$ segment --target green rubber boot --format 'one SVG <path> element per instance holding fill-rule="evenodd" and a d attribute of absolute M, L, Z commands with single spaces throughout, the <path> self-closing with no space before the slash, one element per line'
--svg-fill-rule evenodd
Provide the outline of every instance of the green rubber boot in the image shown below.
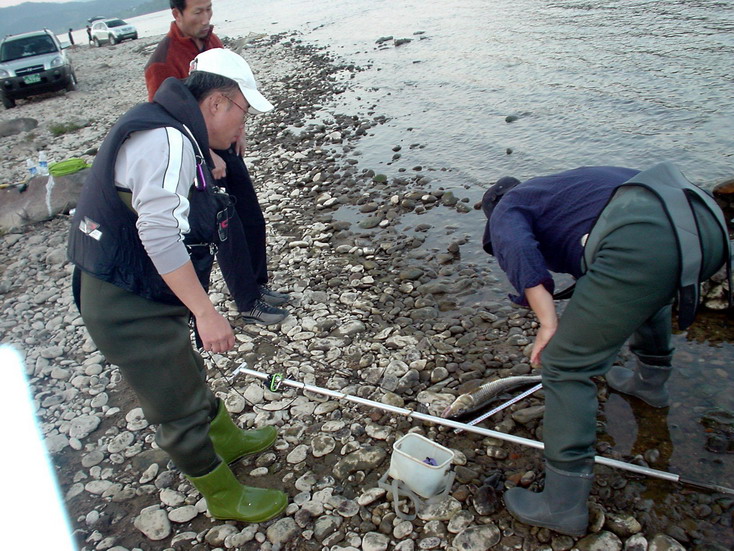
<path fill-rule="evenodd" d="M 229 464 L 245 456 L 266 450 L 274 443 L 277 437 L 277 430 L 271 426 L 267 426 L 261 429 L 251 430 L 242 430 L 232 420 L 223 401 L 219 399 L 219 407 L 216 415 L 210 423 L 209 436 L 213 443 L 215 450 L 225 463 Z"/>
<path fill-rule="evenodd" d="M 572 473 L 555 468 L 546 462 L 545 486 L 542 492 L 536 493 L 517 487 L 508 490 L 504 495 L 505 506 L 515 518 L 524 523 L 550 529 L 560 533 L 572 536 L 581 536 L 586 533 L 588 524 L 588 506 L 587 501 L 593 481 L 591 470 L 587 473 Z"/>
<path fill-rule="evenodd" d="M 662 408 L 670 405 L 670 397 L 665 385 L 672 372 L 672 365 L 651 365 L 637 358 L 635 369 L 631 370 L 620 366 L 614 366 L 606 373 L 606 379 L 608 386 L 619 392 L 637 397 L 655 408 Z"/>
<path fill-rule="evenodd" d="M 286 508 L 288 501 L 287 495 L 283 491 L 250 487 L 243 485 L 237 480 L 227 464 L 222 462 L 212 472 L 200 477 L 187 477 L 206 500 L 208 511 L 213 518 L 221 520 L 234 520 L 251 523 L 258 523 L 267 521 L 278 515 Z"/>

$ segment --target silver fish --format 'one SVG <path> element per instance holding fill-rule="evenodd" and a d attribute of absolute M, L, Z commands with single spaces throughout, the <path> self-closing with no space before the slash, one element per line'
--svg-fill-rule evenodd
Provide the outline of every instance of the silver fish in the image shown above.
<path fill-rule="evenodd" d="M 455 417 L 478 410 L 503 393 L 512 389 L 522 386 L 540 383 L 542 378 L 539 374 L 538 376 L 514 376 L 496 380 L 482 384 L 473 391 L 460 395 L 451 405 L 446 408 L 442 414 L 442 418 Z"/>

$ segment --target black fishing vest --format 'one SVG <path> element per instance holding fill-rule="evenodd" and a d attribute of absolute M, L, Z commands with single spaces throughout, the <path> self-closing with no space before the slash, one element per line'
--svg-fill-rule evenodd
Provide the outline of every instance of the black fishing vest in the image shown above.
<path fill-rule="evenodd" d="M 113 127 L 101 147 L 79 198 L 71 227 L 68 245 L 68 258 L 80 269 L 97 278 L 108 282 L 147 299 L 172 304 L 182 304 L 160 276 L 145 250 L 136 229 L 137 214 L 122 200 L 114 183 L 114 169 L 117 155 L 124 141 L 134 132 L 172 126 L 189 139 L 197 155 L 197 176 L 189 192 L 190 210 L 188 218 L 190 229 L 184 240 L 200 282 L 207 289 L 216 244 L 227 237 L 219 232 L 226 231 L 226 219 L 223 228 L 218 226 L 217 214 L 227 207 L 228 196 L 217 192 L 200 147 L 208 154 L 208 141 L 205 127 L 196 103 L 187 91 L 180 91 L 178 83 L 167 86 L 188 100 L 178 104 L 178 110 L 185 113 L 180 119 L 193 121 L 193 130 L 176 118 L 158 103 L 139 104 L 123 116 Z"/>
<path fill-rule="evenodd" d="M 702 281 L 703 255 L 701 240 L 691 201 L 692 196 L 697 197 L 706 207 L 716 219 L 721 230 L 724 243 L 725 261 L 729 286 L 729 303 L 731 307 L 731 248 L 727 226 L 722 211 L 712 196 L 704 190 L 693 184 L 671 163 L 661 163 L 636 175 L 618 187 L 637 186 L 645 188 L 658 197 L 674 231 L 680 260 L 680 270 L 677 296 L 679 327 L 684 330 L 694 321 L 700 298 L 700 285 Z M 584 247 L 584 258 L 586 265 L 590 264 L 598 246 L 601 236 L 592 230 Z"/>

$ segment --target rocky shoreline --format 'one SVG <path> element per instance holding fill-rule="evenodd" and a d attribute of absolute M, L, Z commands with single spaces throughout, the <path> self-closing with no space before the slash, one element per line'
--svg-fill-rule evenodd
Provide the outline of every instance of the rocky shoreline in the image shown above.
<path fill-rule="evenodd" d="M 526 354 L 537 325 L 531 313 L 496 301 L 468 308 L 460 298 L 482 288 L 484 274 L 461 262 L 462 237 L 453 238 L 447 247 L 431 247 L 432 227 L 418 223 L 409 232 L 396 229 L 403 215 L 441 209 L 472 216 L 470 201 L 433 187 L 420 170 L 392 179 L 358 167 L 358 139 L 381 121 L 379 115 L 335 114 L 315 120 L 314 113 L 349 86 L 349 75 L 361 69 L 335 61 L 292 34 L 229 41 L 248 60 L 276 110 L 251 122 L 248 161 L 268 222 L 270 262 L 275 287 L 294 293 L 291 315 L 275 330 L 241 324 L 220 275 L 215 272 L 211 298 L 236 328 L 237 345 L 231 353 L 210 358 L 210 384 L 243 426 L 275 424 L 281 436 L 272 450 L 237 463 L 234 474 L 253 485 L 282 487 L 292 498 L 284 516 L 263 525 L 212 522 L 201 497 L 154 444 L 153 435 L 116 367 L 106 363 L 91 341 L 72 302 L 65 242 L 70 220 L 65 215 L 2 236 L 2 343 L 12 343 L 23 352 L 46 443 L 54 461 L 79 548 L 87 550 L 239 549 L 246 550 L 474 550 L 499 549 L 719 550 L 733 547 L 734 500 L 722 494 L 703 493 L 599 466 L 592 496 L 592 520 L 587 536 L 574 538 L 516 523 L 501 504 L 502 489 L 516 484 L 536 487 L 542 468 L 540 453 L 479 435 L 461 434 L 309 393 L 267 391 L 256 379 L 229 376 L 243 361 L 256 370 L 435 415 L 477 380 L 531 373 Z M 146 97 L 142 69 L 157 39 L 143 39 L 101 49 L 79 48 L 73 55 L 79 79 L 79 91 L 36 98 L 0 115 L 0 121 L 27 116 L 39 120 L 39 127 L 0 140 L 3 173 L 10 179 L 23 179 L 24 159 L 43 149 L 55 161 L 74 156 L 90 161 L 106 130 L 125 110 Z M 456 480 L 449 498 L 424 510 L 412 521 L 396 517 L 391 499 L 376 483 L 388 467 L 392 443 L 412 429 L 455 451 Z M 512 406 L 485 426 L 532 439 L 542 439 L 542 396 L 541 392 Z M 642 452 L 636 460 L 656 468 L 660 449 Z M 54 137 L 49 127 L 60 122 L 78 128 Z M 357 223 L 340 219 L 336 214 L 344 206 L 357 213 Z M 618 458 L 601 439 L 599 452 Z M 46 545 L 41 534 L 29 535 L 35 544 Z M 600 384 L 600 400 L 606 399 L 606 386 Z"/>

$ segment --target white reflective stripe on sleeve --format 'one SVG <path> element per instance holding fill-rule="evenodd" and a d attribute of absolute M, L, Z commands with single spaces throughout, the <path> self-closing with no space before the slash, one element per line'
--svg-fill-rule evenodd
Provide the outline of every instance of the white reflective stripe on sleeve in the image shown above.
<path fill-rule="evenodd" d="M 171 193 L 175 193 L 186 200 L 191 182 L 181 180 L 184 176 L 182 168 L 185 157 L 184 148 L 188 142 L 181 132 L 173 128 L 165 127 L 169 146 L 169 161 L 165 171 L 163 183 L 163 188 Z M 188 233 L 189 229 L 188 218 L 189 204 L 187 200 L 179 201 L 177 208 L 172 213 L 177 222 L 182 233 Z"/>

